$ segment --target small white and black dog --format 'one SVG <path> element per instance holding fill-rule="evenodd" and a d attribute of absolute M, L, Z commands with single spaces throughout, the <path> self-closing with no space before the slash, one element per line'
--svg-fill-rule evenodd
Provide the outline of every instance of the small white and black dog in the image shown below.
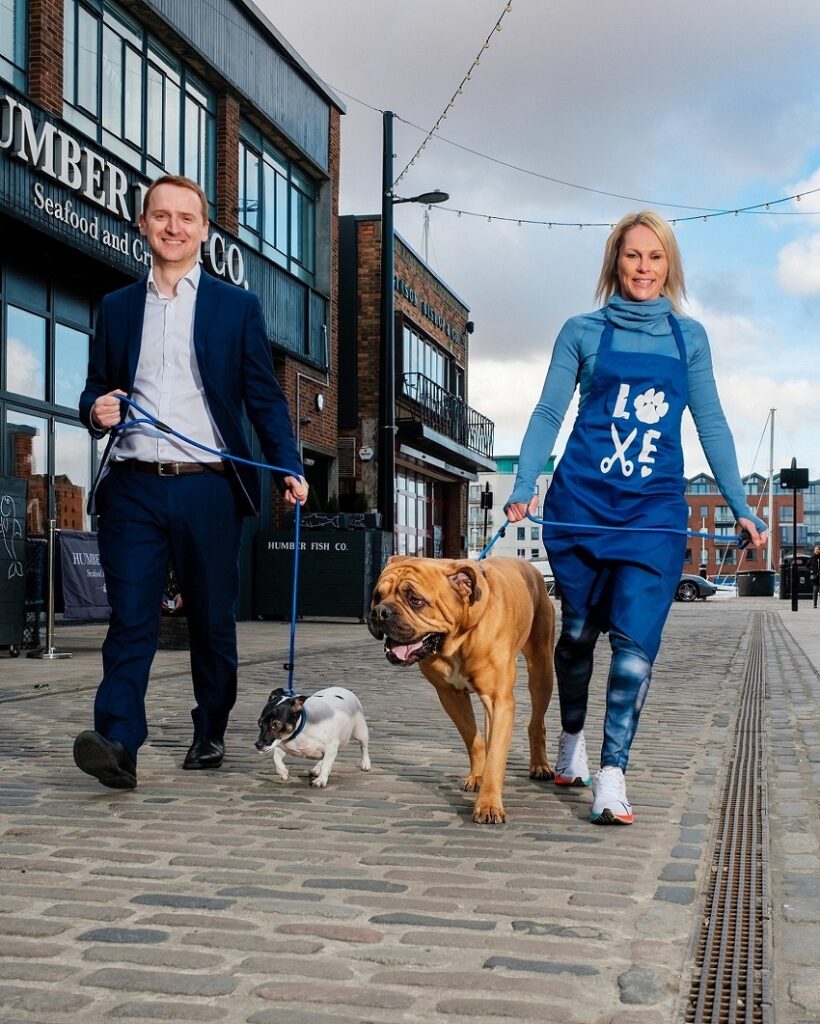
<path fill-rule="evenodd" d="M 255 745 L 260 753 L 272 752 L 277 773 L 284 781 L 290 775 L 284 764 L 284 755 L 289 753 L 319 761 L 310 771 L 313 786 L 325 787 L 338 752 L 353 739 L 359 744 L 362 754 L 361 769 L 368 772 L 371 767 L 368 751 L 369 734 L 361 703 L 352 691 L 339 687 L 329 687 L 318 691 L 307 697 L 301 695 L 289 696 L 282 687 L 272 691 L 258 721 L 260 733 Z"/>

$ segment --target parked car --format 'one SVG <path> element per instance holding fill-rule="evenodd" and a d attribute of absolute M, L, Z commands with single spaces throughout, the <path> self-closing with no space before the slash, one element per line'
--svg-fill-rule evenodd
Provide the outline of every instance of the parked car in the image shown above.
<path fill-rule="evenodd" d="M 691 574 L 682 574 L 675 592 L 675 600 L 689 602 L 701 599 L 705 599 L 717 593 L 719 588 L 709 581 L 697 575 Z"/>

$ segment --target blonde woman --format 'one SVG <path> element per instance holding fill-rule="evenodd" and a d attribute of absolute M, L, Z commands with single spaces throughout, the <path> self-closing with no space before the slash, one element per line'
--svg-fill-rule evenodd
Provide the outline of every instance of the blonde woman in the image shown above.
<path fill-rule="evenodd" d="M 562 599 L 562 630 L 554 653 L 562 717 L 555 782 L 566 786 L 591 784 L 583 732 L 595 643 L 602 632 L 608 632 L 612 651 L 600 767 L 593 780 L 592 821 L 601 824 L 632 824 L 633 813 L 627 797 L 624 773 L 666 620 L 683 564 L 688 520 L 681 441 L 681 415 L 689 407 L 704 451 L 724 498 L 756 548 L 765 543 L 767 526 L 748 509 L 733 442 L 715 386 L 708 338 L 701 324 L 680 312 L 686 289 L 679 250 L 671 226 L 653 211 L 624 216 L 607 241 L 596 296 L 605 305 L 593 313 L 570 318 L 557 338 L 543 390 L 522 443 L 517 480 L 506 507 L 509 520 L 519 521 L 538 504 L 533 497 L 537 473 L 548 457 L 576 387 L 579 391 L 579 412 L 545 501 L 543 537 Z"/>

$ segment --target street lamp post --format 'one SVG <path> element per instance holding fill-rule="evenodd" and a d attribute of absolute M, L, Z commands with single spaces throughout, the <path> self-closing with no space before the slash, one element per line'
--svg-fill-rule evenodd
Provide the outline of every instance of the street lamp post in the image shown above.
<path fill-rule="evenodd" d="M 408 198 L 396 197 L 393 191 L 393 112 L 383 111 L 383 166 L 381 223 L 380 324 L 379 416 L 377 505 L 382 515 L 382 530 L 394 534 L 395 520 L 395 388 L 394 245 L 393 205 L 410 202 L 431 205 L 449 200 L 449 194 L 436 190 Z"/>

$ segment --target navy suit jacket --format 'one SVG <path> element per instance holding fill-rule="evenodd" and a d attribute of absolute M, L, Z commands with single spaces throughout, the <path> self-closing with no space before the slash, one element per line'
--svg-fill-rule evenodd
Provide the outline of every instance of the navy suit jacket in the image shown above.
<path fill-rule="evenodd" d="M 275 376 L 262 310 L 258 296 L 201 272 L 194 313 L 194 346 L 208 408 L 228 452 L 246 459 L 253 458 L 243 426 L 243 405 L 259 438 L 267 462 L 290 471 L 290 475 L 304 475 L 291 423 L 287 401 Z M 80 418 L 93 436 L 100 438 L 106 433 L 91 426 L 90 412 L 96 398 L 118 388 L 131 395 L 141 345 L 147 286 L 145 278 L 103 297 L 93 340 L 87 381 L 79 403 Z M 257 514 L 260 503 L 259 472 L 252 467 L 226 460 L 226 467 L 235 490 L 239 511 L 244 515 Z M 113 433 L 89 497 L 88 509 L 95 512 L 94 498 L 118 434 Z M 280 484 L 284 473 L 274 474 Z"/>

